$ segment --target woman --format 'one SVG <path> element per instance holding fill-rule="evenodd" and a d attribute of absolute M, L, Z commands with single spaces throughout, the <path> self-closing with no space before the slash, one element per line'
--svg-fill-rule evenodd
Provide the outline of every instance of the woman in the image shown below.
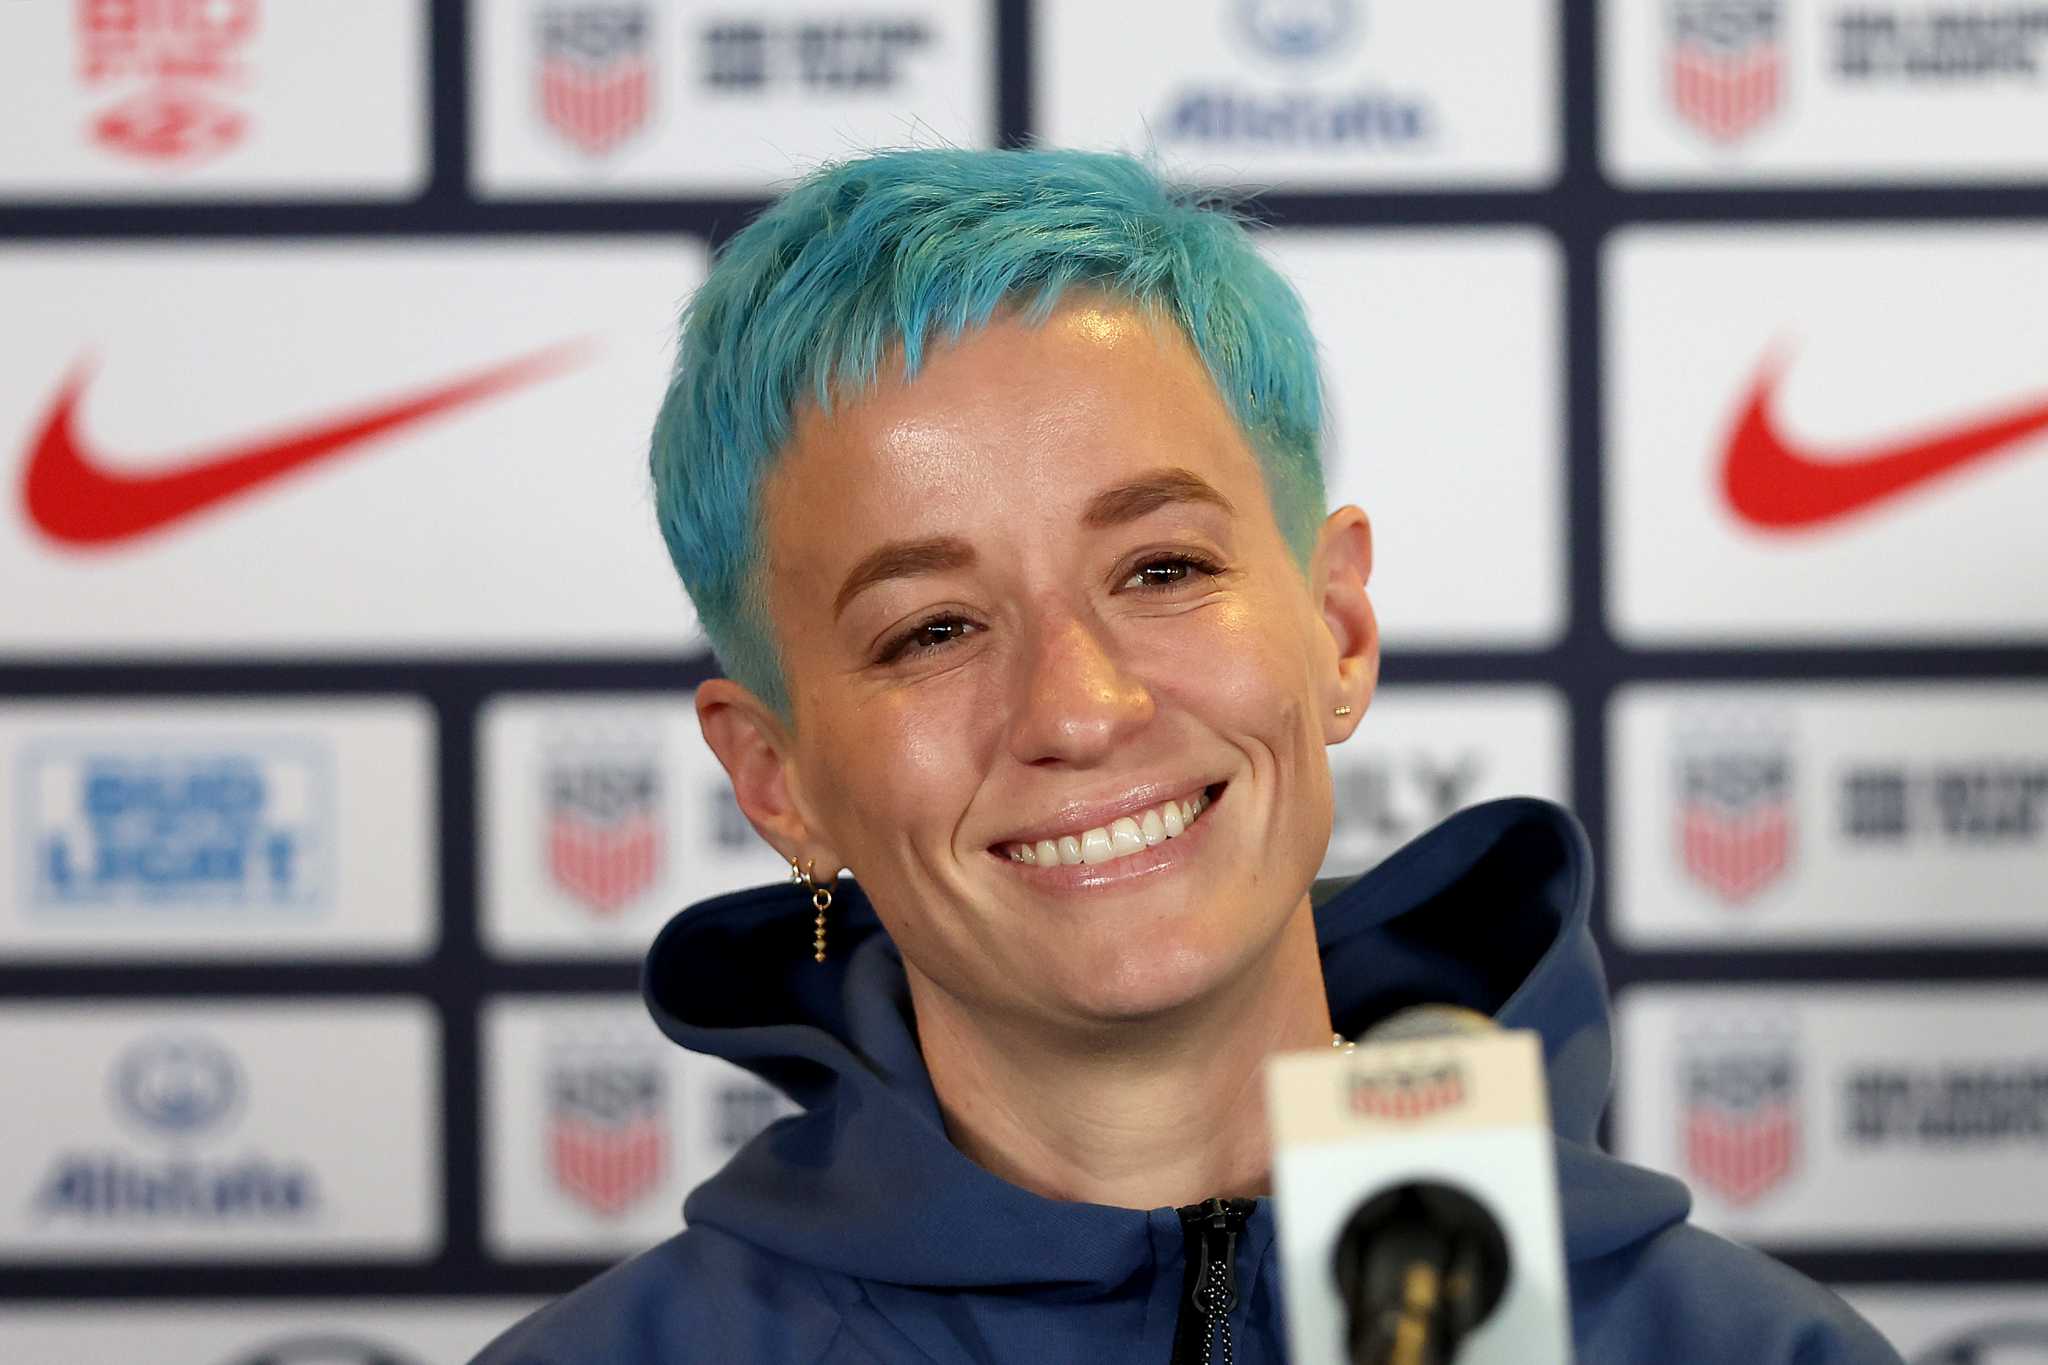
<path fill-rule="evenodd" d="M 645 981 L 651 1008 L 674 1040 L 755 1069 L 805 1106 L 744 1150 L 685 1204 L 689 1230 L 514 1329 L 485 1362 L 1282 1360 L 1260 1074 L 1271 1052 L 1324 1046 L 1415 1000 L 1462 1003 L 1543 1033 L 1556 1117 L 1580 1360 L 1890 1361 L 1896 1357 L 1835 1299 L 1769 1262 L 1685 1226 L 1683 1188 L 1592 1150 L 1608 1076 L 1605 1000 L 1585 924 L 1591 865 L 1582 833 L 1561 810 L 1525 800 L 1467 810 L 1348 887 L 1312 888 L 1333 822 L 1327 748 L 1358 726 L 1377 680 L 1369 529 L 1356 507 L 1323 514 L 1315 351 L 1298 301 L 1230 218 L 1167 192 L 1135 161 L 1073 152 L 892 153 L 820 171 L 732 241 L 691 306 L 652 448 L 662 532 L 729 676 L 699 689 L 698 714 L 745 814 L 805 884 L 726 896 L 677 916 L 651 951 Z"/>

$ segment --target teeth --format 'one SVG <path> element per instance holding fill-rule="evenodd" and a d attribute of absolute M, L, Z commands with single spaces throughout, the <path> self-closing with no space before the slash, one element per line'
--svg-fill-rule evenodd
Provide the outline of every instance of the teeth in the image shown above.
<path fill-rule="evenodd" d="M 1180 836 L 1210 804 L 1205 792 L 1187 800 L 1169 801 L 1133 816 L 1121 817 L 1109 825 L 1054 839 L 1006 845 L 1005 852 L 1012 861 L 1040 866 L 1096 864 L 1122 858 Z"/>

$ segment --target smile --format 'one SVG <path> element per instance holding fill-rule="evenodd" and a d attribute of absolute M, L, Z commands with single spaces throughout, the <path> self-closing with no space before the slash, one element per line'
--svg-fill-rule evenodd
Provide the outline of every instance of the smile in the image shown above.
<path fill-rule="evenodd" d="M 1205 790 L 1188 799 L 1170 800 L 1099 826 L 1033 842 L 1006 843 L 999 848 L 1011 861 L 1040 866 L 1102 864 L 1131 856 L 1181 836 L 1211 806 L 1211 795 Z"/>

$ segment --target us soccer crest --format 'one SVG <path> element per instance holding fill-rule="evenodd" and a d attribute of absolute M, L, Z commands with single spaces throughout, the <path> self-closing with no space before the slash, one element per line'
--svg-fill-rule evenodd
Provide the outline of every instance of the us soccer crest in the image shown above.
<path fill-rule="evenodd" d="M 1686 1173 L 1694 1186 L 1704 1188 L 1728 1206 L 1751 1206 L 1780 1185 L 1798 1167 L 1801 1145 L 1799 1073 L 1794 1037 L 1788 1024 L 1756 1025 L 1697 1029 L 1682 1041 L 1680 1054 L 1681 1146 Z"/>
<path fill-rule="evenodd" d="M 1464 1104 L 1467 1092 L 1463 1067 L 1448 1061 L 1424 1067 L 1384 1069 L 1373 1073 L 1355 1074 L 1349 1078 L 1348 1102 L 1351 1112 L 1376 1119 L 1416 1121 Z"/>
<path fill-rule="evenodd" d="M 653 108 L 653 62 L 649 38 L 650 18 L 645 4 L 550 4 L 539 10 L 538 102 L 543 119 L 582 153 L 594 158 L 607 155 L 647 124 Z"/>
<path fill-rule="evenodd" d="M 1731 144 L 1749 135 L 1776 112 L 1782 99 L 1781 17 L 1779 0 L 1669 0 L 1668 84 L 1675 111 L 1697 130 L 1719 143 Z"/>
<path fill-rule="evenodd" d="M 671 1142 L 668 1124 L 667 1080 L 659 1057 L 631 1048 L 586 1044 L 557 1050 L 550 1062 L 547 1082 L 549 1166 L 558 1188 L 603 1218 L 617 1218 L 658 1187 L 668 1174 Z"/>
<path fill-rule="evenodd" d="M 641 744 L 625 738 L 587 741 L 559 740 L 550 746 L 545 777 L 545 839 L 548 870 L 557 887 L 594 913 L 609 916 L 647 892 L 664 868 L 666 815 L 659 752 L 650 739 Z"/>
<path fill-rule="evenodd" d="M 1680 727 L 1675 768 L 1675 837 L 1677 856 L 1687 875 L 1731 907 L 1749 903 L 1785 873 L 1794 853 L 1796 834 L 1790 746 L 1785 731 L 1767 723 L 1688 723 Z"/>

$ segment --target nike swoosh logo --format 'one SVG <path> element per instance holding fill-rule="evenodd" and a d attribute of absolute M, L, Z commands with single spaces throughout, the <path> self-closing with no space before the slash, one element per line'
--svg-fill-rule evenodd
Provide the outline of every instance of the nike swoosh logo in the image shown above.
<path fill-rule="evenodd" d="M 2048 429 L 2048 403 L 2042 402 L 1895 443 L 1851 452 L 1833 452 L 1818 460 L 1781 436 L 1774 414 L 1775 398 L 1784 365 L 1776 358 L 1765 361 L 1728 438 L 1721 472 L 1724 495 L 1738 516 L 1756 527 L 1779 532 L 1815 528 L 1863 511 L 1935 479 L 2018 447 L 2025 438 Z"/>
<path fill-rule="evenodd" d="M 293 472 L 357 450 L 381 436 L 561 372 L 585 359 L 591 343 L 579 341 L 551 347 L 441 384 L 409 396 L 394 398 L 286 431 L 191 457 L 169 469 L 130 474 L 104 467 L 77 434 L 76 413 L 93 368 L 89 359 L 78 364 L 60 387 L 24 466 L 21 495 L 30 522 L 50 539 L 74 547 L 103 549 L 161 530 L 254 491 Z"/>

